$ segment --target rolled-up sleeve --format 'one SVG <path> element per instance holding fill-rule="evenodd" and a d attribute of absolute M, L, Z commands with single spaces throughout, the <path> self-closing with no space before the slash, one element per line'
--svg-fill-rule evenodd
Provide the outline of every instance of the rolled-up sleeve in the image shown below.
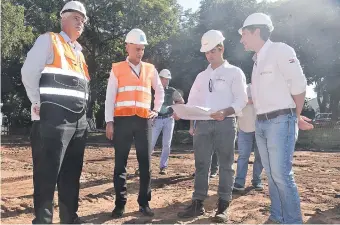
<path fill-rule="evenodd" d="M 183 102 L 184 104 L 184 99 L 183 98 L 179 92 L 180 91 L 175 90 L 173 93 L 173 99 L 175 103 L 179 102 Z"/>
<path fill-rule="evenodd" d="M 285 44 L 281 44 L 279 47 L 278 58 L 278 66 L 285 79 L 290 90 L 291 95 L 297 95 L 302 93 L 306 91 L 307 83 L 307 81 L 299 61 L 293 48 Z"/>
<path fill-rule="evenodd" d="M 238 68 L 234 77 L 234 79 L 232 83 L 232 87 L 233 99 L 231 106 L 234 110 L 236 115 L 241 115 L 242 110 L 247 104 L 248 100 L 247 89 L 246 78 L 242 70 Z"/>
<path fill-rule="evenodd" d="M 49 34 L 44 34 L 39 36 L 36 41 L 34 45 L 28 53 L 25 61 L 21 70 L 22 77 L 22 81 L 26 90 L 27 95 L 30 100 L 32 104 L 40 104 L 40 99 L 39 84 L 41 76 L 41 73 L 45 67 L 45 64 L 52 63 L 48 61 L 53 61 L 53 51 L 52 46 L 51 39 Z"/>
<path fill-rule="evenodd" d="M 156 69 L 154 69 L 154 76 L 152 80 L 152 87 L 155 91 L 154 100 L 154 106 L 153 110 L 159 112 L 161 108 L 164 101 L 164 89 L 160 79 L 158 73 Z"/>
<path fill-rule="evenodd" d="M 118 82 L 116 77 L 111 70 L 110 76 L 108 80 L 107 91 L 106 91 L 105 110 L 105 119 L 106 123 L 108 122 L 112 122 L 114 119 L 114 106 L 116 98 L 117 92 Z"/>

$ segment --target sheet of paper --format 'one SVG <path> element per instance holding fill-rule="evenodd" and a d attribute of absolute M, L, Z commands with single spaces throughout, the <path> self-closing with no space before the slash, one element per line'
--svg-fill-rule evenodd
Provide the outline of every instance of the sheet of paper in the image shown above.
<path fill-rule="evenodd" d="M 212 120 L 211 116 L 210 118 L 211 113 L 213 113 L 210 108 L 205 108 L 197 106 L 193 106 L 184 104 L 177 104 L 171 106 L 178 117 L 184 120 Z"/>

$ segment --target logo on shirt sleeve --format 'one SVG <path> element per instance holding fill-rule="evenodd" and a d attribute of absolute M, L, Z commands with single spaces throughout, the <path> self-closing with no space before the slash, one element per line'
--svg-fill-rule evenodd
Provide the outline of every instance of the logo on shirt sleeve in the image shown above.
<path fill-rule="evenodd" d="M 295 63 L 297 61 L 293 58 L 291 59 L 289 59 L 289 63 Z"/>

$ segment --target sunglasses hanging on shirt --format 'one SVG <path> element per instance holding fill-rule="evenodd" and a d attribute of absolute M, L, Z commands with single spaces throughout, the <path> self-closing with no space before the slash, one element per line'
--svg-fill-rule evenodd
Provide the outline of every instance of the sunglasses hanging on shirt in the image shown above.
<path fill-rule="evenodd" d="M 211 78 L 209 81 L 209 92 L 212 92 L 213 88 L 213 82 Z"/>

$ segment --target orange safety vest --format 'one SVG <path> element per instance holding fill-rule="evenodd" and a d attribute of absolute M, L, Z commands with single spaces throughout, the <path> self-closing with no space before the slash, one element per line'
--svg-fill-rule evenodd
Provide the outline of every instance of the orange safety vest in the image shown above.
<path fill-rule="evenodd" d="M 76 71 L 74 72 L 82 73 L 86 76 L 89 81 L 90 77 L 88 71 L 88 67 L 85 60 L 84 56 L 82 52 L 79 52 L 79 58 L 77 57 L 75 53 L 70 46 L 58 32 L 58 34 L 51 32 L 50 33 L 52 40 L 52 42 L 54 57 L 52 64 L 47 64 L 46 67 L 49 67 L 62 68 L 62 61 L 58 44 L 59 40 L 64 51 L 64 54 L 68 64 L 67 65 L 69 70 Z"/>
<path fill-rule="evenodd" d="M 50 32 L 51 37 L 54 57 L 52 64 L 47 64 L 41 74 L 40 85 L 39 85 L 41 104 L 45 103 L 54 104 L 76 113 L 83 112 L 86 108 L 89 91 L 88 83 L 90 79 L 86 62 L 85 63 L 84 55 L 80 52 L 77 54 L 73 51 L 71 47 L 60 34 Z"/>
<path fill-rule="evenodd" d="M 113 63 L 112 67 L 112 71 L 118 82 L 118 88 L 116 97 L 115 101 L 114 116 L 131 116 L 136 115 L 143 118 L 148 118 L 150 112 L 152 96 L 151 93 L 151 85 L 154 74 L 155 67 L 151 64 L 143 62 L 141 62 L 141 70 L 138 78 L 136 74 L 132 70 L 127 61 L 117 63 Z"/>

